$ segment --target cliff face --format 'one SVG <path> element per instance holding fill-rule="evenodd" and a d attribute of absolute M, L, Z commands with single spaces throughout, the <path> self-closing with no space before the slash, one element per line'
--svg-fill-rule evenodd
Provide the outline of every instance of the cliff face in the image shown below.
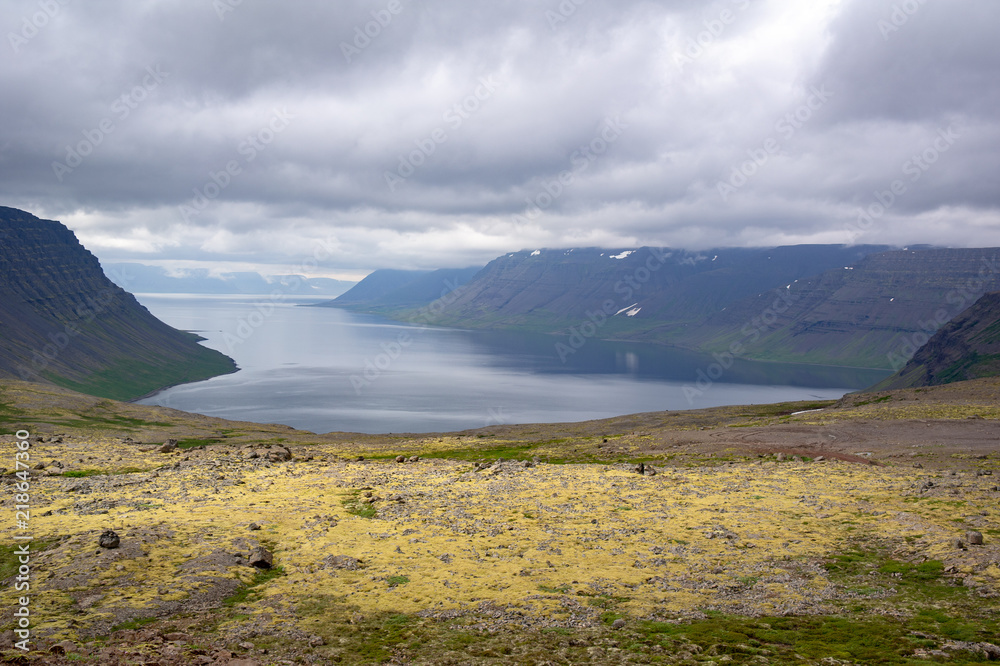
<path fill-rule="evenodd" d="M 435 323 L 473 327 L 524 327 L 556 334 L 589 319 L 588 314 L 609 309 L 612 316 L 602 326 L 601 337 L 634 337 L 655 329 L 654 340 L 664 342 L 684 332 L 686 327 L 742 299 L 837 266 L 845 266 L 885 247 L 798 246 L 762 249 L 722 249 L 697 252 L 643 248 L 622 251 L 598 249 L 548 250 L 512 253 L 496 259 L 483 269 L 439 315 Z"/>
<path fill-rule="evenodd" d="M 904 368 L 871 390 L 879 390 L 931 386 L 1000 375 L 1000 291 L 985 295 L 933 335 L 927 343 L 919 348 Z"/>
<path fill-rule="evenodd" d="M 198 380 L 235 371 L 235 363 L 226 356 L 197 344 L 197 336 L 175 330 L 152 316 L 133 296 L 107 280 L 97 259 L 82 246 L 71 231 L 58 222 L 43 220 L 20 210 L 0 206 L 0 375 L 31 381 L 47 381 L 90 394 L 121 399 L 135 398 L 169 385 Z"/>
<path fill-rule="evenodd" d="M 744 344 L 747 355 L 758 359 L 889 368 L 896 370 L 931 335 L 989 291 L 1000 289 L 1000 249 L 969 249 L 898 250 L 870 255 L 856 263 L 792 284 L 778 308 L 775 291 L 737 303 L 705 321 L 699 331 L 703 348 L 718 351 L 736 343 Z"/>

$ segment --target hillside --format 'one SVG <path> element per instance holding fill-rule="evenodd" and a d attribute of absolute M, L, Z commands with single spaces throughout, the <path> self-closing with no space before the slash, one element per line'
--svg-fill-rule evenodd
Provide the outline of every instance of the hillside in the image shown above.
<path fill-rule="evenodd" d="M 317 304 L 318 307 L 339 307 L 368 312 L 393 312 L 415 308 L 431 303 L 468 282 L 480 271 L 480 267 L 469 267 L 460 269 L 442 269 L 431 271 L 384 269 L 374 271 L 351 289 L 336 299 Z"/>
<path fill-rule="evenodd" d="M 925 339 L 987 291 L 1000 289 L 999 249 L 927 249 L 890 250 L 883 246 L 793 246 L 774 248 L 723 249 L 700 252 L 646 248 L 628 251 L 589 249 L 523 251 L 509 254 L 492 261 L 462 288 L 428 313 L 428 293 L 423 303 L 401 298 L 396 304 L 369 298 L 359 290 L 344 296 L 356 298 L 350 305 L 401 319 L 468 328 L 514 328 L 550 333 L 578 340 L 591 337 L 667 344 L 710 353 L 732 353 L 746 359 L 893 369 L 900 368 Z"/>
<path fill-rule="evenodd" d="M 737 303 L 703 321 L 698 328 L 677 339 L 678 343 L 697 345 L 705 351 L 720 351 L 741 343 L 746 357 L 762 360 L 791 361 L 898 369 L 929 336 L 976 301 L 983 293 L 1000 289 L 1000 269 L 996 269 L 1000 249 L 948 249 L 900 250 L 871 254 L 858 262 L 791 284 L 789 289 L 764 294 Z M 656 339 L 656 330 L 648 338 Z"/>
<path fill-rule="evenodd" d="M 896 374 L 871 389 L 881 390 L 940 385 L 960 381 L 1000 375 L 1000 291 L 985 295 L 933 335 L 927 343 L 918 349 L 910 361 Z"/>
<path fill-rule="evenodd" d="M 242 423 L 81 395 L 61 388 L 0 380 L 0 427 L 23 438 L 31 456 L 31 580 L 32 654 L 19 656 L 13 614 L 0 627 L 1 658 L 12 663 L 91 664 L 399 664 L 622 663 L 844 664 L 981 663 L 1000 656 L 1000 524 L 996 422 L 1000 415 L 1000 377 L 817 404 L 797 403 L 640 414 L 584 423 L 493 426 L 475 431 L 421 435 L 314 434 L 280 426 Z M 16 525 L 8 521 L 0 554 L 0 603 L 18 609 Z M 98 545 L 108 528 L 116 532 L 115 548 Z M 13 436 L 0 435 L 5 447 L 14 448 Z"/>
<path fill-rule="evenodd" d="M 665 341 L 689 324 L 698 322 L 732 303 L 822 271 L 851 264 L 870 253 L 886 249 L 881 246 L 800 246 L 775 248 L 722 249 L 699 252 L 645 248 L 621 251 L 592 248 L 511 253 L 490 262 L 432 322 L 473 328 L 496 327 L 520 327 L 559 334 L 588 320 L 588 314 L 604 310 L 612 316 L 601 328 L 599 337 L 630 337 L 656 328 L 656 340 Z"/>
<path fill-rule="evenodd" d="M 203 379 L 235 371 L 233 360 L 198 344 L 199 337 L 173 329 L 152 316 L 134 297 L 108 280 L 95 257 L 82 246 L 71 231 L 58 222 L 40 219 L 23 211 L 0 206 L 0 376 L 51 382 L 94 395 L 123 399 L 138 397 L 169 385 Z"/>

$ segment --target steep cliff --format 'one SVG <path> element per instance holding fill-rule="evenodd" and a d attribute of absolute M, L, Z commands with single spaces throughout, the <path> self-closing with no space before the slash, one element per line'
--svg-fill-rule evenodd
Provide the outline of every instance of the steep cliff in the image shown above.
<path fill-rule="evenodd" d="M 176 330 L 159 321 L 126 292 L 107 279 L 97 259 L 82 246 L 71 231 L 58 222 L 41 219 L 18 209 L 0 207 L 0 375 L 32 381 L 46 381 L 94 395 L 119 399 L 134 398 L 173 384 L 199 380 L 235 371 L 235 362 L 222 354 L 199 345 L 197 336 Z"/>
<path fill-rule="evenodd" d="M 934 334 L 927 343 L 918 349 L 910 361 L 896 374 L 875 386 L 870 390 L 885 390 L 931 386 L 1000 375 L 1000 291 L 984 295 L 974 304 Z"/>
<path fill-rule="evenodd" d="M 680 341 L 711 351 L 721 351 L 736 343 L 743 346 L 745 356 L 766 360 L 866 366 L 898 370 L 929 337 L 986 293 L 1000 288 L 1000 248 L 981 249 L 945 249 L 901 250 L 871 254 L 858 262 L 791 284 L 789 289 L 773 291 L 734 304 L 702 322 L 697 331 Z"/>
<path fill-rule="evenodd" d="M 792 247 L 708 250 L 703 252 L 649 248 L 619 251 L 595 248 L 531 251 L 508 254 L 489 263 L 435 319 L 435 323 L 471 327 L 519 327 L 562 334 L 570 327 L 595 318 L 603 322 L 598 337 L 646 338 L 665 343 L 688 333 L 691 327 L 734 303 L 834 267 L 850 265 L 870 253 L 885 250 L 885 246 L 796 246 Z"/>

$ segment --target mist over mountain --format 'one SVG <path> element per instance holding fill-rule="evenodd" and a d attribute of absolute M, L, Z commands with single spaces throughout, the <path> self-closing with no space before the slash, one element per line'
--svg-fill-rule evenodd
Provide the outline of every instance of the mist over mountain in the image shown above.
<path fill-rule="evenodd" d="M 213 274 L 207 269 L 192 269 L 177 273 L 172 273 L 161 267 L 134 263 L 111 263 L 104 266 L 105 272 L 111 281 L 130 292 L 145 293 L 225 294 L 263 295 L 278 290 L 287 295 L 296 296 L 336 297 L 349 290 L 356 283 L 326 278 L 309 278 L 299 275 L 265 275 L 255 272 L 238 272 Z"/>

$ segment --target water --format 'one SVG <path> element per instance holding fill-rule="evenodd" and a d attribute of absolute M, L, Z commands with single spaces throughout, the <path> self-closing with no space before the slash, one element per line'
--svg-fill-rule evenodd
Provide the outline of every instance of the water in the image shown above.
<path fill-rule="evenodd" d="M 579 421 L 642 412 L 813 399 L 835 399 L 847 392 L 870 386 L 887 375 L 880 371 L 738 361 L 700 393 L 693 391 L 700 372 L 710 372 L 714 358 L 654 345 L 591 341 L 563 362 L 554 345 L 566 339 L 536 334 L 419 327 L 337 309 L 298 307 L 302 300 L 271 304 L 265 297 L 164 295 L 139 295 L 139 299 L 153 314 L 178 329 L 195 331 L 207 339 L 203 344 L 233 357 L 242 370 L 231 375 L 171 388 L 140 402 L 235 420 L 283 424 L 319 433 L 338 431 L 370 433 L 451 431 L 500 424 Z"/>

